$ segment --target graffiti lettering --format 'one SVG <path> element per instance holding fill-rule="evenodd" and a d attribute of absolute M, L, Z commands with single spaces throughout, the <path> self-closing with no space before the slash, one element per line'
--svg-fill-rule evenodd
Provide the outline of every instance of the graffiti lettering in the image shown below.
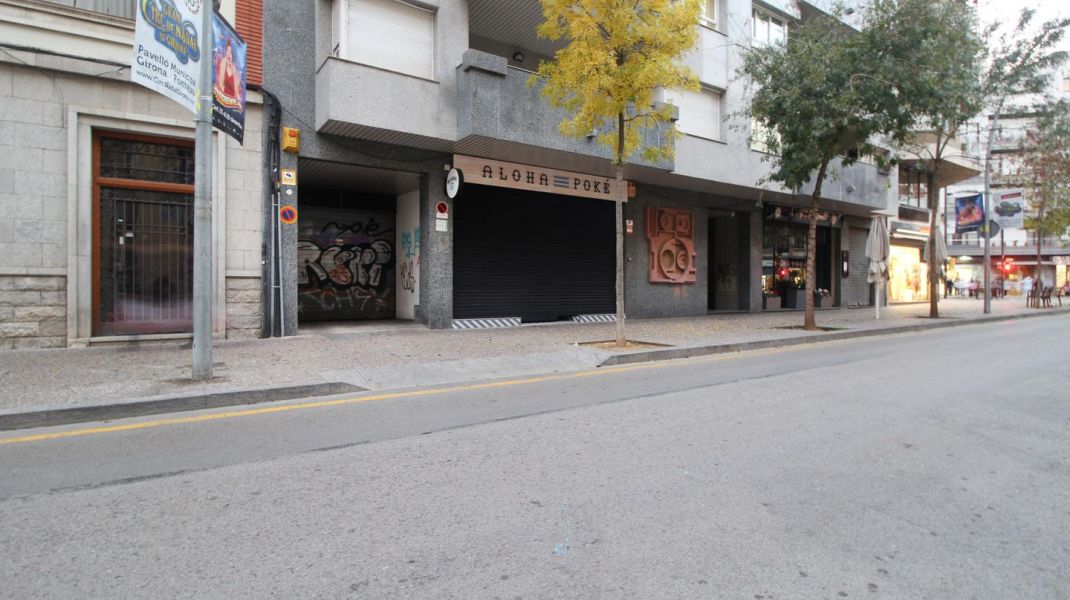
<path fill-rule="evenodd" d="M 399 276 L 403 289 L 410 292 L 414 292 L 416 279 L 415 266 L 413 261 L 409 260 L 401 263 L 399 272 Z"/>
<path fill-rule="evenodd" d="M 384 230 L 374 217 L 369 217 L 366 222 L 356 221 L 350 224 L 345 225 L 334 222 L 324 225 L 320 232 L 321 233 L 332 231 L 339 235 L 344 234 L 362 234 L 370 236 L 386 234 L 391 231 L 388 229 Z"/>
<path fill-rule="evenodd" d="M 303 318 L 313 319 L 336 318 L 374 318 L 393 317 L 396 292 L 394 275 L 395 253 L 391 219 L 387 216 L 386 223 L 367 213 L 354 213 L 353 217 L 341 222 L 329 222 L 321 227 L 313 221 L 311 229 L 303 231 L 297 242 L 297 263 L 299 311 Z"/>
<path fill-rule="evenodd" d="M 401 233 L 401 243 L 405 258 L 409 258 L 418 257 L 420 248 L 420 228 L 416 227 L 412 232 L 406 231 Z"/>

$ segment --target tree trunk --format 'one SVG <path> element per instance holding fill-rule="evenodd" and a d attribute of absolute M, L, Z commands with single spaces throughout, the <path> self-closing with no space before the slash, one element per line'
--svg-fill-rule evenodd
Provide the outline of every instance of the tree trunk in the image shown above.
<path fill-rule="evenodd" d="M 615 204 L 616 253 L 615 282 L 616 310 L 615 324 L 616 334 L 616 347 L 622 347 L 626 346 L 625 325 L 624 290 L 624 255 L 623 204 L 627 194 L 623 181 L 623 161 L 625 126 L 624 116 L 621 112 L 618 116 L 618 142 L 616 158 L 616 178 L 617 192 Z"/>
<path fill-rule="evenodd" d="M 816 290 L 816 230 L 821 191 L 827 168 L 828 161 L 824 160 L 820 165 L 811 199 L 811 205 L 809 213 L 805 281 L 805 312 L 803 329 L 810 331 L 817 329 L 815 317 L 814 297 Z"/>
<path fill-rule="evenodd" d="M 936 260 L 936 236 L 938 207 L 937 202 L 937 187 L 939 164 L 939 157 L 933 160 L 933 167 L 927 175 L 927 198 L 930 211 L 930 230 L 928 244 L 928 258 L 927 263 L 929 276 L 928 280 L 930 300 L 930 318 L 939 318 L 939 272 Z M 939 136 L 936 143 L 939 150 Z"/>

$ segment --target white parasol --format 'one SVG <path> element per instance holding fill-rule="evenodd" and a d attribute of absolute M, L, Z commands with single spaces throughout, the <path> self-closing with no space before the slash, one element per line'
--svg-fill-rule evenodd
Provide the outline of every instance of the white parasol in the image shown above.
<path fill-rule="evenodd" d="M 866 255 L 869 260 L 869 268 L 867 278 L 867 282 L 877 284 L 876 297 L 876 318 L 879 320 L 883 286 L 888 277 L 888 260 L 890 253 L 890 244 L 888 230 L 883 217 L 874 217 L 872 223 L 866 243 Z"/>

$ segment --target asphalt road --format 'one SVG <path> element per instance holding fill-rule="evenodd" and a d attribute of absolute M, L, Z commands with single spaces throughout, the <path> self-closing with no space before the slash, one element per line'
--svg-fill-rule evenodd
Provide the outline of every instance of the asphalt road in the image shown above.
<path fill-rule="evenodd" d="M 0 598 L 528 598 L 743 598 L 1070 599 L 1070 318 L 1060 316 L 745 354 L 477 385 L 358 396 L 4 434 L 0 443 Z"/>

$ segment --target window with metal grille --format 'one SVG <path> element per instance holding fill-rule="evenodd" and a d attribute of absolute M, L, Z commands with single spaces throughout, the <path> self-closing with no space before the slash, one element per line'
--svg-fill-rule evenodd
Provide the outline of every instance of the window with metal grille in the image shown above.
<path fill-rule="evenodd" d="M 194 148 L 191 142 L 100 131 L 94 137 L 94 230 L 96 234 L 94 260 L 94 334 L 98 336 L 189 332 L 192 328 L 192 275 Z"/>

